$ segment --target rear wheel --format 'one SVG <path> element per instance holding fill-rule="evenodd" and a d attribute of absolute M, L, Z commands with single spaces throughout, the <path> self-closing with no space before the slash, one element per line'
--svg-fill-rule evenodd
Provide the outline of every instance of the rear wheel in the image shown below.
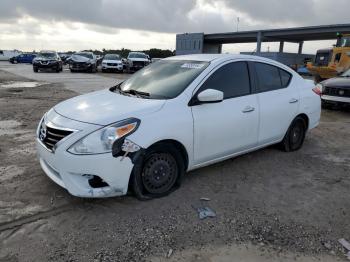
<path fill-rule="evenodd" d="M 281 144 L 284 151 L 289 152 L 298 150 L 302 147 L 305 137 L 307 129 L 306 123 L 304 119 L 302 117 L 298 117 L 293 120 Z"/>
<path fill-rule="evenodd" d="M 133 172 L 132 187 L 136 197 L 142 200 L 159 197 L 167 195 L 180 186 L 185 169 L 183 158 L 180 152 L 170 144 L 160 144 L 154 146 L 146 153 L 140 166 L 135 168 Z"/>

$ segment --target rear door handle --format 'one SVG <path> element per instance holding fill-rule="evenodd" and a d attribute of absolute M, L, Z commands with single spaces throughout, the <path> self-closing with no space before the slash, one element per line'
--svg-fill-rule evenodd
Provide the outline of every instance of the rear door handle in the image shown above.
<path fill-rule="evenodd" d="M 247 113 L 252 112 L 256 109 L 255 108 L 250 106 L 245 107 L 242 111 L 243 113 Z"/>
<path fill-rule="evenodd" d="M 293 103 L 297 103 L 298 101 L 298 99 L 293 98 L 288 102 L 292 104 Z"/>

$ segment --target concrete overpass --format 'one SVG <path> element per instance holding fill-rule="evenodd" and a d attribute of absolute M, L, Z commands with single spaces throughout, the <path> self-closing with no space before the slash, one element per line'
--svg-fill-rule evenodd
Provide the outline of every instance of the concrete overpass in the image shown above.
<path fill-rule="evenodd" d="M 337 32 L 345 34 L 350 34 L 350 24 L 336 24 L 334 25 L 313 26 L 307 27 L 302 27 L 278 29 L 260 30 L 236 32 L 207 34 L 202 33 L 180 34 L 176 36 L 176 55 L 200 53 L 221 53 L 222 49 L 222 44 L 245 43 L 257 43 L 256 50 L 255 51 L 258 56 L 261 52 L 261 46 L 262 42 L 280 42 L 279 52 L 283 53 L 284 43 L 286 42 L 299 43 L 298 55 L 302 53 L 303 45 L 304 41 L 323 40 L 329 40 L 336 39 Z"/>

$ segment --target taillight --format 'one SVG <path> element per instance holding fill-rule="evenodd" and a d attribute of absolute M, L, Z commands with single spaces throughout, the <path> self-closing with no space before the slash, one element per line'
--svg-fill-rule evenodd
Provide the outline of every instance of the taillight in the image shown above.
<path fill-rule="evenodd" d="M 321 96 L 322 94 L 321 90 L 320 90 L 317 86 L 313 88 L 312 91 L 318 95 Z"/>

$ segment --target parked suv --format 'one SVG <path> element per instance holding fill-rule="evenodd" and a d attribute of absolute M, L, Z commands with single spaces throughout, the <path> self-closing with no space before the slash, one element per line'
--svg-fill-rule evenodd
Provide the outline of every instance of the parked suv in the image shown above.
<path fill-rule="evenodd" d="M 350 106 L 350 69 L 339 76 L 334 78 L 329 79 L 321 82 L 317 85 L 320 92 L 323 107 L 328 107 L 329 105 L 333 105 Z"/>
<path fill-rule="evenodd" d="M 53 51 L 42 51 L 34 58 L 33 63 L 33 71 L 36 72 L 46 70 L 53 70 L 57 72 L 61 72 L 63 69 L 63 63 L 60 57 L 57 52 Z"/>
<path fill-rule="evenodd" d="M 192 170 L 278 143 L 284 151 L 294 151 L 301 148 L 307 131 L 317 126 L 320 120 L 321 100 L 312 81 L 305 80 L 290 68 L 275 61 L 260 57 L 237 55 L 200 55 L 176 56 L 159 61 L 141 70 L 128 79 L 112 88 L 76 97 L 60 103 L 44 115 L 38 126 L 37 133 L 37 143 L 38 157 L 43 170 L 52 180 L 69 191 L 73 195 L 81 197 L 107 197 L 125 195 L 130 187 L 140 199 L 164 196 L 179 187 L 186 171 Z"/>
<path fill-rule="evenodd" d="M 70 71 L 73 72 L 97 72 L 97 59 L 95 55 L 91 52 L 78 52 L 74 54 L 73 54 L 69 60 L 70 67 Z"/>
<path fill-rule="evenodd" d="M 136 71 L 150 64 L 150 59 L 148 55 L 144 53 L 138 52 L 130 52 L 128 55 L 127 59 L 130 61 L 130 70 L 135 71 Z"/>
<path fill-rule="evenodd" d="M 123 61 L 120 55 L 116 54 L 106 54 L 103 59 L 102 62 L 102 72 L 111 71 L 123 72 L 125 65 L 124 67 Z"/>

